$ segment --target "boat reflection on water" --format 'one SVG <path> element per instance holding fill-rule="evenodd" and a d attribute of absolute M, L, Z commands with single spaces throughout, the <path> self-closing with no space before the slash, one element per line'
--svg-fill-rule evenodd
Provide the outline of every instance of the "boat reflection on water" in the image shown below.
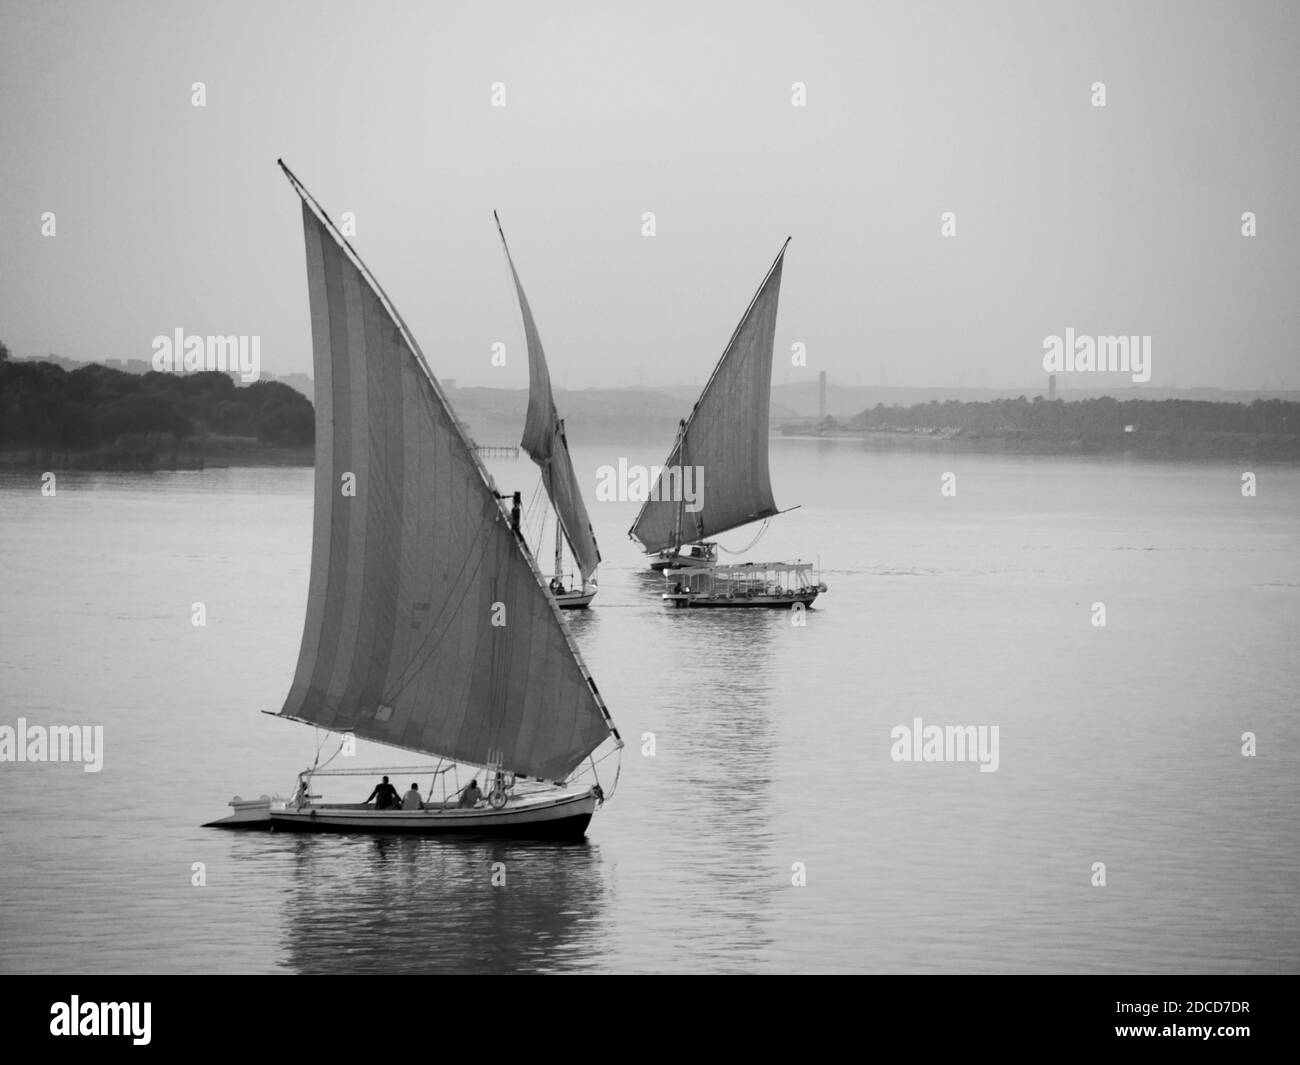
<path fill-rule="evenodd" d="M 587 842 L 562 845 L 491 840 L 457 841 L 395 836 L 319 836 L 284 840 L 292 868 L 293 892 L 283 908 L 283 949 L 280 964 L 300 974 L 432 974 L 591 971 L 601 960 L 609 890 L 597 845 Z"/>
<path fill-rule="evenodd" d="M 775 737 L 771 693 L 776 690 L 771 657 L 782 649 L 780 625 L 790 624 L 784 615 L 755 611 L 702 612 L 689 620 L 690 639 L 672 650 L 682 667 L 674 675 L 697 680 L 674 698 L 669 716 L 674 754 L 674 785 L 700 800 L 693 830 L 679 832 L 684 862 L 696 877 L 692 903 L 699 925 L 691 930 L 702 958 L 726 958 L 725 971 L 753 971 L 771 942 L 765 919 L 775 893 L 789 887 L 789 860 L 779 850 L 773 799 Z M 713 675 L 714 684 L 699 685 L 698 677 Z M 669 816 L 680 817 L 680 810 L 670 803 Z"/>

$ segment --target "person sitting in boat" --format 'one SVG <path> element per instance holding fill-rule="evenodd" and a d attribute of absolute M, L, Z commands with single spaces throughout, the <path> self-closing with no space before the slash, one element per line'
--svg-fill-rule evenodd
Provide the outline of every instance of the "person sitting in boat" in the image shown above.
<path fill-rule="evenodd" d="M 558 577 L 553 577 L 550 582 L 550 589 L 553 595 L 559 596 L 565 594 L 566 590 L 562 580 Z"/>
<path fill-rule="evenodd" d="M 482 793 L 475 779 L 465 788 L 458 805 L 463 808 L 474 808 L 482 796 Z"/>
<path fill-rule="evenodd" d="M 371 799 L 375 799 L 375 810 L 393 809 L 399 805 L 400 799 L 398 792 L 389 782 L 389 776 L 384 776 L 381 783 L 375 786 L 371 793 L 364 802 L 369 803 Z"/>
<path fill-rule="evenodd" d="M 402 809 L 407 810 L 420 810 L 425 807 L 418 790 L 418 783 L 412 782 L 410 789 L 405 795 L 402 800 Z"/>

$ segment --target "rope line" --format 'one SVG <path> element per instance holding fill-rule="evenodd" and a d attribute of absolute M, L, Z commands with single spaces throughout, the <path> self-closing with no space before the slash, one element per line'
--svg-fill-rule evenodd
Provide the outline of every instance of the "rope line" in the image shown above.
<path fill-rule="evenodd" d="M 751 542 L 743 548 L 737 550 L 733 550 L 726 547 L 719 542 L 717 543 L 718 549 L 730 555 L 738 555 L 746 553 L 756 545 L 766 532 L 770 523 L 771 518 L 765 518 L 760 526 L 758 531 Z"/>

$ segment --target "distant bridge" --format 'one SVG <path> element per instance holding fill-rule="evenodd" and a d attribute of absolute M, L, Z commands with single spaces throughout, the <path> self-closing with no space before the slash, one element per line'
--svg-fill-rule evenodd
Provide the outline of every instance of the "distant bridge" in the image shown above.
<path fill-rule="evenodd" d="M 479 445 L 475 444 L 475 449 L 478 454 L 485 457 L 495 457 L 518 458 L 519 449 L 519 445 Z"/>

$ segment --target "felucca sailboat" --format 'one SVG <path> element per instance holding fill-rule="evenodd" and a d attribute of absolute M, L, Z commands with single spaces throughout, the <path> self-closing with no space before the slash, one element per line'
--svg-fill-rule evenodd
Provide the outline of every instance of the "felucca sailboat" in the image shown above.
<path fill-rule="evenodd" d="M 301 773 L 293 799 L 233 800 L 234 815 L 216 825 L 307 832 L 387 832 L 579 838 L 606 797 L 595 777 L 597 748 L 616 756 L 623 743 L 512 516 L 455 417 L 407 326 L 364 264 L 296 177 L 280 164 L 302 201 L 316 390 L 315 510 L 308 604 L 296 675 L 279 716 L 335 732 L 362 739 L 436 758 L 426 803 L 414 809 L 374 809 L 360 803 L 328 804 L 313 793 L 313 779 L 332 774 L 319 763 Z M 463 788 L 446 794 L 453 767 L 476 767 L 485 782 L 483 800 Z M 403 783 L 418 771 L 379 768 L 365 773 L 401 772 Z M 444 800 L 432 798 L 441 781 Z"/>
<path fill-rule="evenodd" d="M 555 545 L 554 570 L 549 587 L 559 606 L 566 609 L 587 607 L 597 592 L 595 574 L 601 558 L 569 452 L 564 423 L 557 413 L 547 365 L 538 330 L 507 244 L 499 219 L 493 212 L 522 314 L 529 364 L 529 402 L 521 445 L 540 469 L 542 480 L 555 517 Z M 565 588 L 563 568 L 563 548 L 566 541 L 578 569 L 575 587 Z"/>
<path fill-rule="evenodd" d="M 778 301 L 787 239 L 741 319 L 688 418 L 682 421 L 672 450 L 629 533 L 652 557 L 651 568 L 665 573 L 667 588 L 663 599 L 679 607 L 725 607 L 810 605 L 825 588 L 807 563 L 750 563 L 732 566 L 716 565 L 717 545 L 711 537 L 780 514 L 773 497 L 768 462 L 771 373 Z"/>

